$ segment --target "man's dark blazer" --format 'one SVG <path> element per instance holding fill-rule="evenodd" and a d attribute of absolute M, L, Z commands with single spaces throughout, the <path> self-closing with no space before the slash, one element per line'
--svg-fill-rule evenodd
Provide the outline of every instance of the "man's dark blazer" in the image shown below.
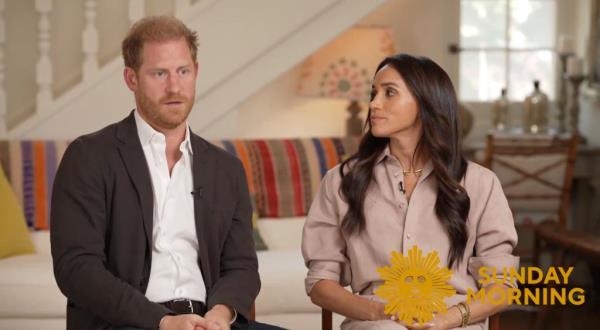
<path fill-rule="evenodd" d="M 67 308 L 67 329 L 102 329 L 125 325 L 157 330 L 160 319 L 170 311 L 161 305 L 148 300 L 145 296 L 150 274 L 153 224 L 153 191 L 150 174 L 137 132 L 133 111 L 126 119 L 94 133 L 80 137 L 70 144 L 62 159 L 54 183 L 51 208 L 51 244 L 55 277 L 59 287 L 68 299 Z M 207 291 L 207 305 L 210 310 L 215 304 L 224 304 L 233 308 L 245 318 L 260 288 L 258 268 L 251 227 L 251 208 L 244 170 L 239 160 L 196 135 L 190 134 L 193 156 L 194 207 L 196 230 L 199 245 L 198 261 Z"/>

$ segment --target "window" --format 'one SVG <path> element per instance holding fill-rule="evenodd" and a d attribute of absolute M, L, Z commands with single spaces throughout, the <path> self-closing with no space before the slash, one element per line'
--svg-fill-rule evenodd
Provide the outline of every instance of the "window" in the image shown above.
<path fill-rule="evenodd" d="M 470 101 L 490 101 L 499 97 L 502 88 L 506 88 L 510 100 L 521 101 L 533 91 L 533 80 L 540 80 L 540 89 L 547 94 L 550 99 L 554 99 L 556 70 L 555 61 L 555 46 L 557 5 L 555 0 L 461 0 L 460 45 L 460 74 L 459 83 L 461 100 Z"/>

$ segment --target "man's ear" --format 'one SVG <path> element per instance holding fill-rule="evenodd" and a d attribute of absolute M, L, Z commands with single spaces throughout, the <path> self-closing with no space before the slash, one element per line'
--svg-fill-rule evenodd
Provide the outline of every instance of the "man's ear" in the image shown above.
<path fill-rule="evenodd" d="M 125 67 L 124 71 L 123 72 L 124 79 L 129 89 L 134 92 L 138 89 L 138 82 L 135 70 L 129 67 Z"/>

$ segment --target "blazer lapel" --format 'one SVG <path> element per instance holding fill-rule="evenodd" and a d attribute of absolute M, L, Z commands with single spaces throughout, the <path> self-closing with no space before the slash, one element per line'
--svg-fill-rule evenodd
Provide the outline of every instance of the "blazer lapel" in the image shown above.
<path fill-rule="evenodd" d="M 137 133 L 137 129 L 133 112 L 117 126 L 117 137 L 122 144 L 118 146 L 120 155 L 123 160 L 129 176 L 136 190 L 142 211 L 144 228 L 148 244 L 151 245 L 152 240 L 153 222 L 153 201 L 152 184 L 150 174 L 140 141 Z"/>
<path fill-rule="evenodd" d="M 194 186 L 194 210 L 196 226 L 196 231 L 199 247 L 198 252 L 199 262 L 205 283 L 208 289 L 212 284 L 209 266 L 208 248 L 205 236 L 208 234 L 207 225 L 211 213 L 212 207 L 210 204 L 210 195 L 213 185 L 211 175 L 216 172 L 214 161 L 209 155 L 210 151 L 206 142 L 196 135 L 190 132 L 190 137 L 193 153 L 192 173 Z"/>

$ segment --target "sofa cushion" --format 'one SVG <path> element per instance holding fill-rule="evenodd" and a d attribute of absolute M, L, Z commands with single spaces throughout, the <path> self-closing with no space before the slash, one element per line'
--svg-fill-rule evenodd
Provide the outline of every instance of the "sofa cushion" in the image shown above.
<path fill-rule="evenodd" d="M 260 218 L 257 222 L 257 226 L 262 237 L 269 249 L 278 250 L 296 250 L 300 251 L 302 237 L 302 233 L 305 217 L 290 217 L 286 218 Z"/>
<path fill-rule="evenodd" d="M 31 241 L 25 222 L 22 210 L 6 178 L 2 169 L 0 167 L 0 254 L 0 258 L 22 254 L 35 253 L 34 247 Z"/>
<path fill-rule="evenodd" d="M 56 284 L 52 270 L 52 258 L 47 254 L 33 254 L 13 257 L 0 260 L 0 305 L 0 318 L 39 317 L 66 317 L 66 299 L 59 290 Z"/>
<path fill-rule="evenodd" d="M 51 257 L 50 234 L 48 230 L 42 231 L 34 231 L 30 232 L 30 236 L 35 248 L 37 254 L 42 254 Z"/>
<path fill-rule="evenodd" d="M 306 295 L 304 287 L 304 280 L 307 273 L 300 250 L 271 250 L 261 251 L 257 253 L 259 265 L 259 270 L 262 286 L 258 296 L 255 302 L 256 311 L 257 315 L 289 313 L 317 312 L 321 310 L 309 300 L 311 299 Z"/>
<path fill-rule="evenodd" d="M 256 251 L 260 251 L 268 249 L 268 247 L 264 241 L 258 227 L 257 222 L 259 217 L 257 207 L 256 209 L 255 197 L 253 194 L 251 197 L 252 211 L 253 209 L 252 216 L 253 238 Z"/>
<path fill-rule="evenodd" d="M 12 330 L 16 329 L 23 330 L 29 330 L 27 329 L 36 330 L 40 329 L 47 330 L 62 330 L 66 329 L 66 318 L 2 318 L 0 321 L 0 329 L 7 330 Z"/>

